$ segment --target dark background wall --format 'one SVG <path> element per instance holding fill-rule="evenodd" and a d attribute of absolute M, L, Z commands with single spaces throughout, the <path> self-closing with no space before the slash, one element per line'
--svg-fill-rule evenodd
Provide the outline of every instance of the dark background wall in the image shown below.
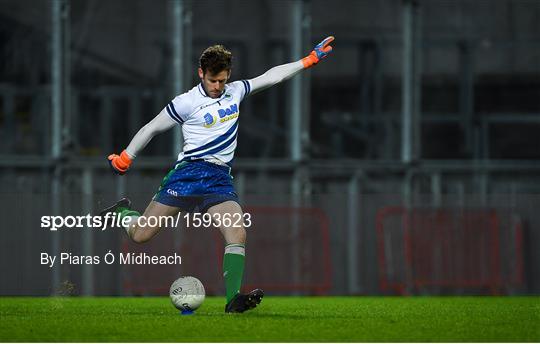
<path fill-rule="evenodd" d="M 540 189 L 540 1 L 530 0 L 416 0 L 420 31 L 419 45 L 421 134 L 420 158 L 412 164 L 402 163 L 403 33 L 404 0 L 347 0 L 331 1 L 303 1 L 304 53 L 328 34 L 336 37 L 332 56 L 302 76 L 304 111 L 303 161 L 299 163 L 290 160 L 291 81 L 252 97 L 242 104 L 242 119 L 235 171 L 235 185 L 245 205 L 309 209 L 323 212 L 328 221 L 332 287 L 324 292 L 343 294 L 396 292 L 381 287 L 382 269 L 377 231 L 377 213 L 391 206 L 442 209 L 443 216 L 477 208 L 489 215 L 494 208 L 499 220 L 501 275 L 502 285 L 490 280 L 487 287 L 422 289 L 404 283 L 412 293 L 489 293 L 499 287 L 503 293 L 537 293 L 540 289 L 540 241 L 537 209 Z M 178 153 L 171 131 L 153 139 L 127 178 L 121 182 L 109 174 L 102 158 L 124 148 L 138 129 L 157 114 L 173 95 L 173 1 L 69 1 L 66 49 L 69 92 L 62 138 L 62 161 L 51 160 L 51 68 L 52 36 L 51 1 L 1 0 L 0 5 L 0 204 L 6 220 L 2 222 L 2 270 L 19 276 L 0 284 L 0 294 L 41 294 L 55 292 L 52 272 L 36 264 L 39 251 L 51 249 L 53 235 L 38 228 L 38 215 L 53 213 L 51 198 L 58 197 L 63 214 L 97 211 L 102 203 L 125 194 L 133 195 L 142 209 Z M 233 79 L 253 78 L 275 65 L 291 61 L 292 30 L 300 24 L 291 19 L 296 1 L 184 1 L 183 91 L 198 82 L 195 72 L 199 53 L 210 44 L 223 43 L 235 54 Z M 96 276 L 92 293 L 102 294 L 129 293 L 124 284 L 130 274 L 119 267 L 96 267 L 92 276 Z M 323 252 L 324 243 L 318 232 L 304 249 L 288 245 L 287 252 L 299 262 L 309 262 L 309 252 Z M 123 241 L 121 233 L 93 234 L 93 250 L 120 249 Z M 62 280 L 73 282 L 82 294 L 88 270 L 72 266 L 61 269 Z M 60 234 L 62 249 L 85 252 L 83 233 Z M 443 227 L 455 234 L 473 227 L 463 217 L 461 221 L 421 226 L 427 232 Z M 308 285 L 322 263 L 317 257 L 304 274 L 283 273 L 283 283 L 293 276 Z M 383 253 L 403 257 L 403 239 L 395 234 Z M 279 236 L 287 239 L 297 215 L 294 210 L 283 218 Z M 62 165 L 61 196 L 52 196 L 55 166 Z M 394 217 L 388 225 L 392 233 L 402 231 L 406 225 Z M 480 265 L 489 276 L 493 255 Z M 324 230 L 325 222 L 306 222 L 308 227 Z M 520 284 L 508 270 L 524 271 Z M 477 245 L 496 245 L 471 234 Z M 405 269 L 400 260 L 388 263 L 397 271 Z M 34 276 L 41 276 L 38 284 L 25 283 Z M 305 236 L 301 228 L 289 242 Z M 197 265 L 193 273 L 201 274 L 206 265 Z M 253 284 L 262 277 L 251 271 Z M 272 230 L 268 224 L 259 224 L 266 231 Z M 254 261 L 262 260 L 253 249 Z M 434 271 L 447 271 L 435 264 Z M 523 235 L 522 248 L 516 239 Z M 444 248 L 435 251 L 444 256 Z M 14 261 L 9 257 L 23 255 Z"/>

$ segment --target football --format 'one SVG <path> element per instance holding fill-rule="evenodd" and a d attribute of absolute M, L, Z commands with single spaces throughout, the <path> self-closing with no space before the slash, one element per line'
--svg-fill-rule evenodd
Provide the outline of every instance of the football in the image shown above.
<path fill-rule="evenodd" d="M 197 278 L 190 276 L 185 276 L 179 278 L 173 282 L 170 288 L 170 297 L 173 304 L 176 308 L 182 311 L 193 311 L 199 308 L 205 299 L 205 290 L 203 284 Z"/>

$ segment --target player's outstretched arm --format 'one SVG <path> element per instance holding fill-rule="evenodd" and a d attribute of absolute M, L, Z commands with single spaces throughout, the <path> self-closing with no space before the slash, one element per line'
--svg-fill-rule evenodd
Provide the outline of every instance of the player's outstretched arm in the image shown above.
<path fill-rule="evenodd" d="M 251 94 L 256 93 L 292 77 L 303 70 L 311 67 L 318 63 L 321 60 L 327 57 L 332 50 L 330 43 L 334 40 L 334 36 L 329 36 L 323 40 L 323 41 L 316 45 L 309 55 L 300 60 L 294 62 L 281 65 L 272 68 L 263 74 L 253 79 L 249 80 L 251 84 Z"/>
<path fill-rule="evenodd" d="M 118 174 L 122 175 L 126 173 L 137 155 L 150 141 L 154 136 L 173 127 L 177 123 L 163 110 L 151 121 L 140 129 L 131 141 L 127 148 L 122 151 L 120 155 L 112 154 L 108 156 L 109 163 L 113 171 Z"/>

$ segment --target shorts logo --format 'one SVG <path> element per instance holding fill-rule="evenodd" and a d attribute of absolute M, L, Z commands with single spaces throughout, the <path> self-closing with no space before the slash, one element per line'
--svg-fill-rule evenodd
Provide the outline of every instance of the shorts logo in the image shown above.
<path fill-rule="evenodd" d="M 171 195 L 177 197 L 178 197 L 178 193 L 175 191 L 171 189 L 167 189 L 167 191 L 166 192 Z"/>

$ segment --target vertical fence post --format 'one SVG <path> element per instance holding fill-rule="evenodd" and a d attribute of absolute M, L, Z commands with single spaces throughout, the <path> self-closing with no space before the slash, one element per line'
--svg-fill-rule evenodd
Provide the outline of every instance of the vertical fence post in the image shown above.
<path fill-rule="evenodd" d="M 64 51 L 66 22 L 69 15 L 69 6 L 65 0 L 51 0 L 52 31 L 51 38 L 51 156 L 53 163 L 53 169 L 51 183 L 52 211 L 54 215 L 59 215 L 61 210 L 61 187 L 62 169 L 61 165 L 62 147 L 62 131 L 63 119 L 65 112 L 65 91 L 64 87 L 66 82 L 64 64 L 65 60 Z M 52 269 L 52 295 L 59 292 L 61 273 L 60 265 L 55 265 Z M 61 242 L 59 233 L 56 232 L 51 235 L 51 254 L 55 256 L 59 256 Z"/>
<path fill-rule="evenodd" d="M 350 179 L 348 185 L 347 222 L 347 242 L 348 290 L 349 294 L 356 294 L 359 292 L 358 269 L 358 235 L 359 227 L 358 214 L 360 210 L 360 206 L 358 201 L 360 194 L 359 180 L 360 176 L 359 173 L 354 173 Z"/>
<path fill-rule="evenodd" d="M 420 57 L 421 53 L 420 20 L 418 5 L 415 0 L 404 0 L 403 11 L 403 65 L 402 88 L 402 143 L 401 150 L 403 163 L 409 163 L 420 158 L 420 141 L 421 119 L 420 113 L 421 69 Z"/>
<path fill-rule="evenodd" d="M 185 64 L 183 51 L 184 41 L 184 0 L 174 0 L 172 4 L 173 5 L 173 9 L 171 17 L 173 25 L 173 31 L 171 35 L 171 41 L 173 49 L 173 97 L 184 92 L 184 64 Z M 175 126 L 173 133 L 173 142 L 172 153 L 175 158 L 179 151 L 183 141 L 181 126 Z"/>
<path fill-rule="evenodd" d="M 92 214 L 93 196 L 93 170 L 89 167 L 84 167 L 82 175 L 82 185 L 83 207 L 83 214 Z M 94 273 L 92 264 L 84 264 L 82 267 L 82 295 L 86 296 L 90 296 L 94 295 Z M 94 256 L 94 250 L 93 233 L 92 228 L 84 228 L 81 237 L 82 254 L 85 256 Z"/>

